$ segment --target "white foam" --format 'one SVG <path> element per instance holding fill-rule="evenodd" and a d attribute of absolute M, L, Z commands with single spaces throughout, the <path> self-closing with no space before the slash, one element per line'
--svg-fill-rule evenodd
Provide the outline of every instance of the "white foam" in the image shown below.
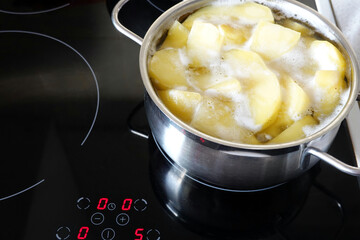
<path fill-rule="evenodd" d="M 255 124 L 253 117 L 251 114 L 251 111 L 248 97 L 244 94 L 238 94 L 234 96 L 233 96 L 232 100 L 234 101 L 235 105 L 234 118 L 237 123 L 241 126 L 245 128 L 254 132 L 258 132 L 261 128 L 263 126 Z"/>
<path fill-rule="evenodd" d="M 307 46 L 305 41 L 302 37 L 297 45 L 290 51 L 284 54 L 280 57 L 270 62 L 267 62 L 268 66 L 273 70 L 278 77 L 285 73 L 291 77 L 305 92 L 308 96 L 313 104 L 319 103 L 324 94 L 323 90 L 315 85 L 314 75 L 308 72 L 309 66 L 316 64 L 312 53 Z M 313 105 L 313 107 L 317 107 Z"/>
<path fill-rule="evenodd" d="M 181 63 L 185 66 L 189 65 L 191 61 L 190 60 L 188 56 L 187 55 L 186 48 L 184 47 L 180 49 L 179 50 L 179 54 Z"/>
<path fill-rule="evenodd" d="M 329 48 L 327 47 L 323 44 L 319 44 L 316 48 L 311 48 L 311 51 L 310 51 L 312 59 L 316 62 L 319 68 L 319 70 L 338 70 L 338 66 L 335 61 L 332 60 L 329 56 Z"/>

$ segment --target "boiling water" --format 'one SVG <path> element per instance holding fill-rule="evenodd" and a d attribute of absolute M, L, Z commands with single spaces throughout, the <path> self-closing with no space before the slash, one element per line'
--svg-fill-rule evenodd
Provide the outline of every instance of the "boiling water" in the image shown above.
<path fill-rule="evenodd" d="M 319 105 L 324 94 L 323 90 L 316 87 L 315 83 L 314 74 L 310 69 L 315 66 L 317 70 L 336 70 L 337 66 L 322 56 L 326 56 L 326 49 L 318 49 L 312 52 L 309 47 L 310 37 L 314 40 L 315 36 L 301 36 L 297 45 L 277 59 L 270 61 L 264 61 L 267 67 L 280 79 L 282 74 L 287 74 L 303 89 L 310 99 L 311 103 L 310 111 L 315 111 L 319 109 Z M 246 86 L 246 80 L 251 73 L 249 69 L 233 68 L 221 58 L 222 53 L 234 49 L 240 49 L 250 51 L 250 47 L 252 42 L 252 36 L 247 41 L 241 44 L 227 44 L 222 47 L 220 54 L 213 54 L 212 49 L 204 54 L 210 57 L 204 66 L 211 72 L 211 80 L 213 84 L 226 80 L 231 76 L 237 78 L 241 82 L 241 86 Z M 255 132 L 260 130 L 263 126 L 255 124 L 251 113 L 251 109 L 249 103 L 249 97 L 246 92 L 233 92 L 229 91 L 225 96 L 234 103 L 235 109 L 233 112 L 233 117 L 240 126 Z M 320 124 L 314 127 L 304 127 L 305 134 L 309 136 L 318 131 L 330 123 L 338 114 L 346 103 L 350 91 L 349 88 L 341 94 L 341 98 L 338 106 L 330 116 L 320 118 Z M 257 22 L 245 21 L 241 19 L 236 20 L 226 17 L 209 17 L 196 19 L 202 21 L 213 23 L 214 25 L 223 24 L 227 24 L 234 28 L 246 28 L 253 32 Z M 187 80 L 189 85 L 192 89 L 187 90 L 201 92 L 201 94 L 216 97 L 219 93 L 213 90 L 203 90 L 199 89 L 193 80 L 189 69 L 187 75 Z M 188 66 L 191 62 L 186 49 L 179 49 L 181 61 L 184 66 Z M 239 1 L 225 0 L 217 1 L 214 5 L 232 5 L 234 2 L 239 3 Z M 296 121 L 301 116 L 293 115 L 291 118 Z M 281 24 L 281 21 L 275 23 Z M 250 36 L 254 35 L 251 32 Z M 282 19 L 283 17 L 277 18 Z"/>

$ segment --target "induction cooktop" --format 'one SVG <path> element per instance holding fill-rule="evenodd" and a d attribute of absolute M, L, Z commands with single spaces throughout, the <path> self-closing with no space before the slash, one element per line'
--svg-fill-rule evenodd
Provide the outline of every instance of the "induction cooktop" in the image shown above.
<path fill-rule="evenodd" d="M 133 240 L 190 239 L 357 239 L 360 234 L 360 191 L 357 178 L 344 174 L 321 162 L 301 177 L 275 188 L 263 191 L 249 192 L 228 191 L 204 184 L 185 174 L 163 151 L 152 137 L 147 123 L 143 106 L 144 91 L 138 67 L 139 46 L 113 28 L 110 15 L 116 1 L 87 0 L 41 1 L 8 0 L 0 4 L 0 140 L 3 158 L 0 162 L 0 239 L 28 240 L 37 239 L 94 239 L 98 240 L 125 239 Z M 141 36 L 158 16 L 177 1 L 130 0 L 121 13 L 120 19 L 128 27 Z M 355 165 L 356 161 L 347 124 L 345 120 L 329 152 L 349 164 Z M 303 1 L 314 9 L 314 1 Z"/>

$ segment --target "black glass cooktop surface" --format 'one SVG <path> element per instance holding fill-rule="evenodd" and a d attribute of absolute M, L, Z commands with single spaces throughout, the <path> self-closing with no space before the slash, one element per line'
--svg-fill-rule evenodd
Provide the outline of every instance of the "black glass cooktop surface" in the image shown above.
<path fill-rule="evenodd" d="M 207 186 L 187 176 L 164 154 L 150 134 L 148 139 L 135 135 L 129 130 L 129 126 L 149 133 L 142 103 L 144 92 L 138 67 L 139 46 L 118 32 L 111 23 L 110 12 L 116 1 L 81 0 L 77 1 L 52 1 L 5 1 L 0 6 L 0 26 L 0 141 L 3 156 L 0 165 L 0 239 L 28 240 L 37 239 L 130 239 L 173 239 L 335 239 L 358 239 L 360 235 L 360 190 L 356 178 L 339 172 L 333 168 L 321 163 L 299 178 L 270 190 L 246 193 L 226 191 Z M 178 1 L 130 0 L 120 18 L 131 29 L 143 36 L 147 28 L 162 11 Z M 345 122 L 344 122 L 329 152 L 348 163 L 356 164 Z M 309 6 L 315 7 L 314 2 L 308 1 Z"/>

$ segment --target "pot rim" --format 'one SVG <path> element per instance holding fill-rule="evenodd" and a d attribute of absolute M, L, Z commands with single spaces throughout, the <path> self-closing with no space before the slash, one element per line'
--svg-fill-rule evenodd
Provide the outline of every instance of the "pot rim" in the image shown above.
<path fill-rule="evenodd" d="M 140 71 L 143 83 L 148 94 L 160 110 L 175 124 L 190 133 L 198 137 L 214 143 L 230 147 L 253 150 L 272 150 L 288 148 L 308 143 L 315 139 L 319 138 L 339 125 L 347 116 L 356 101 L 359 90 L 359 65 L 354 51 L 340 30 L 332 23 L 312 8 L 294 0 L 268 0 L 267 2 L 273 3 L 280 2 L 287 2 L 296 6 L 302 8 L 327 25 L 331 29 L 332 33 L 346 52 L 350 61 L 346 61 L 349 69 L 348 74 L 351 80 L 349 96 L 344 106 L 338 115 L 327 125 L 313 134 L 304 138 L 294 141 L 276 144 L 261 144 L 257 145 L 235 142 L 221 139 L 204 133 L 183 122 L 168 110 L 157 95 L 148 74 L 148 62 L 149 52 L 151 49 L 153 40 L 158 41 L 159 35 L 163 35 L 163 32 L 159 33 L 165 24 L 168 29 L 173 21 L 186 14 L 194 11 L 213 2 L 217 2 L 221 0 L 184 0 L 169 9 L 160 16 L 156 20 L 149 28 L 143 40 L 140 51 L 139 60 Z M 235 3 L 252 2 L 265 2 L 265 0 L 227 0 Z"/>

